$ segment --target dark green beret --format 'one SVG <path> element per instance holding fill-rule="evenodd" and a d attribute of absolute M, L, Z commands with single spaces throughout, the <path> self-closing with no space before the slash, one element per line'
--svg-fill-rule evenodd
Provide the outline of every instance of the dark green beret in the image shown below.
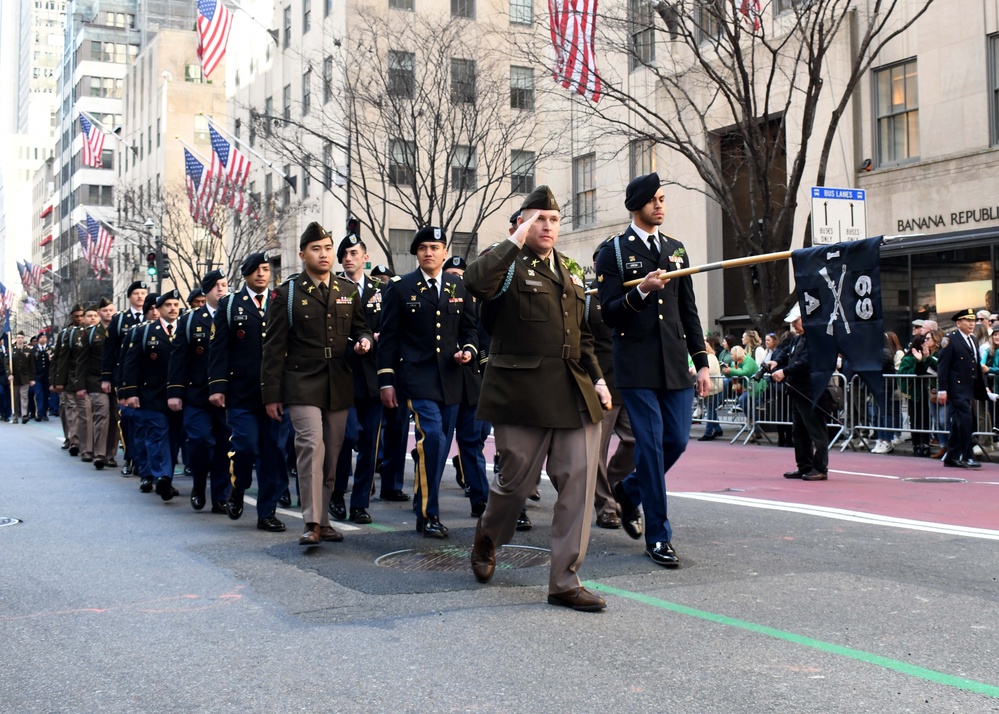
<path fill-rule="evenodd" d="M 626 188 L 625 207 L 628 211 L 635 211 L 639 209 L 651 200 L 659 189 L 662 184 L 657 172 L 646 175 L 637 177 L 630 182 Z"/>
<path fill-rule="evenodd" d="M 139 289 L 148 290 L 148 286 L 145 282 L 140 280 L 141 281 L 136 281 L 130 284 L 127 290 L 126 295 L 127 297 L 131 295 L 132 292 Z"/>
<path fill-rule="evenodd" d="M 180 301 L 180 295 L 178 290 L 174 289 L 163 294 L 156 298 L 155 305 L 157 308 L 161 308 L 166 301 L 171 300 L 175 300 Z"/>
<path fill-rule="evenodd" d="M 241 275 L 245 277 L 255 273 L 262 264 L 270 262 L 267 252 L 255 252 L 250 254 L 246 257 L 241 265 L 240 270 Z"/>
<path fill-rule="evenodd" d="M 352 233 L 344 237 L 338 246 L 336 255 L 338 262 L 342 262 L 344 256 L 347 250 L 351 247 L 361 243 L 360 237 Z"/>
<path fill-rule="evenodd" d="M 207 273 L 200 281 L 200 286 L 201 294 L 205 295 L 213 290 L 217 283 L 225 277 L 221 271 L 221 270 L 216 269 Z M 188 303 L 190 303 L 191 298 L 189 295 Z"/>
<path fill-rule="evenodd" d="M 553 194 L 547 185 L 540 185 L 526 197 L 520 208 L 521 211 L 529 209 L 552 210 L 561 210 Z"/>
<path fill-rule="evenodd" d="M 143 312 L 144 314 L 155 308 L 158 296 L 156 293 L 148 293 L 144 301 L 143 306 Z"/>

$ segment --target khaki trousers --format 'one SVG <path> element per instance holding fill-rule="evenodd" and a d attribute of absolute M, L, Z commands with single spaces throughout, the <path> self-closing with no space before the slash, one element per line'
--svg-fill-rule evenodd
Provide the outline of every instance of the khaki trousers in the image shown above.
<path fill-rule="evenodd" d="M 76 419 L 76 428 L 77 442 L 82 453 L 86 453 L 93 454 L 93 446 L 94 442 L 93 433 L 93 417 L 92 413 L 91 402 L 89 398 L 77 398 L 74 393 L 73 397 L 76 403 L 75 409 Z"/>
<path fill-rule="evenodd" d="M 16 386 L 18 397 L 14 416 L 21 417 L 27 417 L 29 413 L 29 395 L 31 387 L 27 384 L 20 384 Z"/>
<path fill-rule="evenodd" d="M 558 494 L 553 513 L 549 594 L 565 592 L 582 586 L 577 573 L 585 558 L 591 527 L 590 509 L 594 498 L 601 428 L 598 422 L 575 429 L 554 429 L 494 424 L 496 447 L 500 454 L 501 473 L 493 477 L 486 509 L 479 526 L 497 547 L 511 542 L 515 532 L 516 521 L 526 500 L 538 483 L 542 466 L 547 458 L 547 473 Z"/>
<path fill-rule="evenodd" d="M 335 481 L 337 461 L 344 439 L 348 410 L 333 411 L 305 405 L 288 405 L 287 409 L 295 432 L 295 446 L 300 497 L 304 522 L 309 525 L 329 526 L 328 508 Z"/>
<path fill-rule="evenodd" d="M 84 450 L 91 453 L 96 457 L 104 459 L 108 458 L 109 434 L 111 426 L 111 412 L 109 395 L 99 392 L 89 392 L 88 396 L 92 417 L 92 437 Z"/>
<path fill-rule="evenodd" d="M 77 417 L 78 407 L 78 400 L 75 394 L 64 390 L 60 396 L 61 405 L 60 410 L 60 414 L 64 424 L 64 431 L 71 446 L 74 445 L 79 446 L 80 442 L 78 434 L 78 421 Z"/>
<path fill-rule="evenodd" d="M 627 410 L 621 404 L 616 404 L 609 412 L 605 412 L 604 418 L 601 422 L 601 432 L 598 468 L 594 502 L 594 507 L 598 515 L 616 513 L 617 504 L 613 494 L 613 487 L 635 469 L 635 440 Z M 608 462 L 608 455 L 611 438 L 616 432 L 619 438 L 619 445 Z"/>

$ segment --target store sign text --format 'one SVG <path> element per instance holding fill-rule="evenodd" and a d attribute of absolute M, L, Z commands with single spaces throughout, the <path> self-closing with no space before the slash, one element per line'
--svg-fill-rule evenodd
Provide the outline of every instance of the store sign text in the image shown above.
<path fill-rule="evenodd" d="M 941 228 L 949 226 L 958 226 L 976 223 L 992 222 L 999 221 L 999 206 L 951 212 L 948 221 L 944 214 L 930 215 L 897 220 L 897 229 L 899 233 L 918 230 L 922 231 L 934 228 Z"/>

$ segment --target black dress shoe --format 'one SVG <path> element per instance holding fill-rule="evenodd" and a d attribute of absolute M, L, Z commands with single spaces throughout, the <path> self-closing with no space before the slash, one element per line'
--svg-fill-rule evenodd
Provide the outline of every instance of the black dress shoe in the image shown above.
<path fill-rule="evenodd" d="M 282 522 L 272 515 L 265 518 L 258 519 L 257 525 L 257 529 L 264 530 L 270 532 L 283 532 L 286 530 L 286 526 Z"/>
<path fill-rule="evenodd" d="M 407 502 L 411 499 L 404 491 L 396 489 L 397 490 L 383 491 L 378 495 L 380 500 L 392 502 Z"/>
<path fill-rule="evenodd" d="M 716 437 L 712 434 L 705 434 L 697 438 L 698 441 L 710 441 L 714 439 Z"/>
<path fill-rule="evenodd" d="M 206 498 L 204 488 L 200 489 L 200 491 L 197 489 L 193 490 L 190 497 L 190 502 L 193 509 L 199 511 L 203 509 L 206 504 Z"/>
<path fill-rule="evenodd" d="M 495 547 L 491 540 L 481 531 L 481 520 L 476 526 L 473 544 L 471 551 L 471 568 L 478 582 L 487 583 L 493 575 L 495 570 Z"/>
<path fill-rule="evenodd" d="M 281 507 L 286 508 L 290 507 L 292 502 L 289 489 L 286 489 L 278 501 L 278 505 Z"/>
<path fill-rule="evenodd" d="M 602 610 L 606 608 L 606 603 L 604 599 L 590 592 L 584 588 L 580 588 L 566 592 L 551 594 L 548 595 L 548 604 L 567 607 L 578 611 L 593 612 Z"/>
<path fill-rule="evenodd" d="M 613 493 L 616 501 L 619 507 L 621 523 L 624 530 L 631 538 L 636 540 L 640 539 L 644 531 L 642 517 L 641 513 L 624 491 L 622 484 L 619 483 L 614 486 Z"/>
<path fill-rule="evenodd" d="M 145 477 L 140 480 L 139 490 L 143 493 L 148 493 L 152 492 L 153 488 L 153 477 Z"/>
<path fill-rule="evenodd" d="M 155 491 L 160 496 L 163 501 L 170 501 L 178 492 L 173 487 L 171 478 L 164 477 L 156 480 L 155 485 Z"/>
<path fill-rule="evenodd" d="M 343 496 L 334 493 L 331 497 L 329 508 L 329 515 L 337 521 L 344 521 L 347 517 L 347 512 Z"/>
<path fill-rule="evenodd" d="M 828 479 L 827 472 L 818 471 L 813 469 L 807 473 L 802 475 L 802 481 L 823 481 Z"/>
<path fill-rule="evenodd" d="M 193 472 L 191 468 L 192 467 L 186 466 L 185 467 L 183 472 L 185 476 L 193 476 Z"/>
<path fill-rule="evenodd" d="M 416 531 L 423 533 L 424 537 L 442 539 L 447 538 L 449 533 L 448 529 L 442 524 L 437 516 L 431 516 L 424 519 L 422 516 L 417 515 Z"/>
<path fill-rule="evenodd" d="M 62 450 L 67 450 L 71 447 L 68 441 L 64 441 L 61 447 Z"/>
<path fill-rule="evenodd" d="M 467 488 L 462 469 L 461 469 L 459 456 L 455 455 L 452 459 L 452 464 L 455 470 L 455 477 L 457 485 L 464 490 Z"/>
<path fill-rule="evenodd" d="M 121 475 L 124 477 L 129 477 L 132 473 L 132 461 L 126 459 L 121 470 Z"/>
<path fill-rule="evenodd" d="M 113 458 L 107 458 L 105 461 L 105 466 L 108 468 L 118 468 L 118 462 Z"/>
<path fill-rule="evenodd" d="M 471 517 L 479 517 L 485 512 L 486 506 L 486 501 L 478 501 L 471 504 Z"/>
<path fill-rule="evenodd" d="M 784 478 L 789 479 L 799 479 L 803 477 L 808 470 L 797 469 L 793 471 L 783 473 Z"/>
<path fill-rule="evenodd" d="M 355 508 L 351 507 L 349 514 L 349 520 L 355 523 L 362 524 L 369 524 L 373 521 L 370 515 L 364 508 Z"/>
<path fill-rule="evenodd" d="M 86 463 L 91 463 L 95 460 L 91 453 L 84 453 L 81 457 L 81 462 Z"/>
<path fill-rule="evenodd" d="M 213 514 L 227 514 L 226 502 L 213 502 L 210 512 Z"/>
<path fill-rule="evenodd" d="M 238 520 L 241 516 L 243 512 L 244 500 L 244 492 L 240 489 L 232 487 L 229 498 L 226 504 L 226 511 L 229 518 L 233 520 Z"/>
<path fill-rule="evenodd" d="M 535 502 L 540 502 L 541 498 L 539 491 L 536 488 L 530 496 L 529 494 L 528 499 Z"/>
<path fill-rule="evenodd" d="M 50 419 L 46 416 L 44 416 L 40 418 L 39 421 L 44 422 L 48 422 L 49 420 Z"/>
<path fill-rule="evenodd" d="M 98 456 L 94 458 L 93 464 L 96 470 L 103 470 L 105 466 L 105 461 L 103 457 Z"/>
<path fill-rule="evenodd" d="M 661 566 L 669 568 L 674 568 L 679 567 L 679 559 L 674 549 L 668 541 L 654 543 L 645 547 L 645 554 L 655 563 Z"/>
<path fill-rule="evenodd" d="M 613 513 L 602 513 L 597 516 L 596 523 L 598 527 L 606 529 L 617 529 L 621 528 L 621 521 L 617 514 L 612 512 Z"/>
<path fill-rule="evenodd" d="M 969 458 L 964 460 L 964 462 L 967 468 L 981 468 L 981 463 L 973 458 Z"/>
<path fill-rule="evenodd" d="M 69 455 L 74 457 L 79 455 L 80 451 L 79 446 L 77 445 L 71 445 L 69 448 Z"/>
<path fill-rule="evenodd" d="M 959 468 L 969 468 L 966 462 L 960 460 L 950 459 L 944 459 L 942 464 L 946 467 Z"/>
<path fill-rule="evenodd" d="M 533 525 L 526 512 L 526 509 L 522 509 L 517 519 L 515 530 L 520 531 L 528 531 L 532 529 Z"/>

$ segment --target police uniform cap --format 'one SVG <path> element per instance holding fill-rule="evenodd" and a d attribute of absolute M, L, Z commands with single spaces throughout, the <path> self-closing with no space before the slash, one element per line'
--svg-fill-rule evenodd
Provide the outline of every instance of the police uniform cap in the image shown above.
<path fill-rule="evenodd" d="M 200 297 L 204 297 L 205 295 L 204 291 L 200 287 L 192 290 L 188 295 L 186 301 L 190 305 L 192 301 Z"/>
<path fill-rule="evenodd" d="M 145 281 L 136 281 L 130 284 L 128 288 L 126 293 L 126 297 L 129 297 L 134 291 L 139 289 L 148 290 L 148 287 Z"/>
<path fill-rule="evenodd" d="M 352 233 L 344 237 L 341 241 L 338 247 L 336 256 L 338 261 L 342 263 L 343 258 L 347 250 L 351 247 L 361 243 L 360 237 Z"/>
<path fill-rule="evenodd" d="M 178 290 L 174 289 L 157 297 L 155 304 L 157 308 L 161 308 L 166 301 L 171 300 L 180 300 L 180 295 Z"/>
<path fill-rule="evenodd" d="M 560 210 L 559 206 L 550 188 L 546 185 L 539 186 L 525 198 L 520 208 L 521 211 L 530 209 L 551 210 Z"/>
<path fill-rule="evenodd" d="M 372 278 L 381 277 L 385 277 L 389 278 L 394 277 L 395 273 L 385 265 L 377 265 L 370 271 L 370 275 Z"/>
<path fill-rule="evenodd" d="M 325 230 L 318 222 L 313 221 L 307 226 L 300 239 L 300 250 L 305 248 L 305 246 L 313 242 L 325 240 L 331 238 Z"/>
<path fill-rule="evenodd" d="M 200 281 L 200 286 L 201 294 L 205 295 L 213 290 L 218 282 L 224 278 L 224 276 L 221 270 L 216 269 L 207 273 Z M 189 296 L 188 302 L 189 304 L 192 298 Z"/>
<path fill-rule="evenodd" d="M 143 313 L 146 313 L 153 308 L 158 306 L 156 305 L 158 296 L 156 293 L 148 293 L 144 301 L 143 306 Z"/>
<path fill-rule="evenodd" d="M 97 304 L 97 309 L 102 309 L 113 304 L 110 299 L 106 297 L 101 297 Z"/>
<path fill-rule="evenodd" d="M 519 209 L 510 216 L 510 221 L 509 221 L 511 225 L 516 225 L 518 220 L 521 215 L 521 210 Z"/>
<path fill-rule="evenodd" d="M 625 208 L 629 211 L 635 211 L 639 209 L 651 200 L 662 185 L 658 173 L 654 172 L 647 175 L 637 177 L 630 182 L 626 188 L 625 203 Z"/>
<path fill-rule="evenodd" d="M 959 320 L 965 319 L 976 320 L 976 314 L 973 308 L 968 308 L 955 314 L 951 319 L 955 322 Z"/>
<path fill-rule="evenodd" d="M 453 256 L 446 261 L 445 265 L 445 269 L 456 269 L 467 270 L 467 261 L 462 256 Z"/>
<path fill-rule="evenodd" d="M 418 246 L 423 243 L 430 242 L 439 242 L 447 246 L 447 240 L 443 230 L 441 228 L 433 226 L 425 226 L 416 232 L 411 244 L 410 251 L 412 255 L 416 255 Z"/>
<path fill-rule="evenodd" d="M 250 254 L 246 257 L 241 265 L 240 270 L 241 275 L 245 277 L 254 273 L 262 264 L 271 262 L 266 252 L 255 252 Z"/>

